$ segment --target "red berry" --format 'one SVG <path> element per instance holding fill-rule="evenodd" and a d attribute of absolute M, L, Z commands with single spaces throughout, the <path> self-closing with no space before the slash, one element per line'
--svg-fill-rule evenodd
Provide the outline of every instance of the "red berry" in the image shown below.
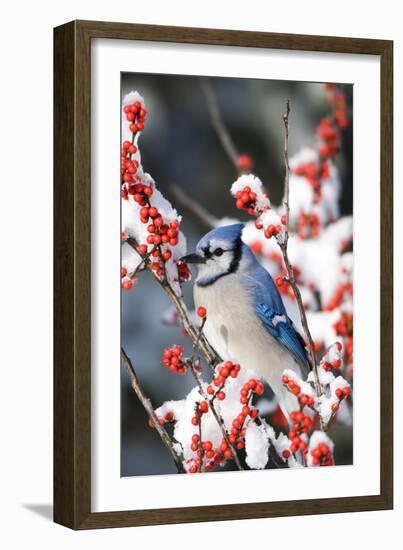
<path fill-rule="evenodd" d="M 217 398 L 220 400 L 224 400 L 226 396 L 224 392 L 223 391 L 219 391 L 217 394 Z"/>
<path fill-rule="evenodd" d="M 203 401 L 201 402 L 199 407 L 202 412 L 205 413 L 208 411 L 208 403 L 205 401 Z"/>
<path fill-rule="evenodd" d="M 207 313 L 206 309 L 204 307 L 200 306 L 197 311 L 198 316 L 202 318 L 206 317 Z"/>
<path fill-rule="evenodd" d="M 253 166 L 253 161 L 252 159 L 249 155 L 245 154 L 241 154 L 240 156 L 239 154 L 237 161 L 239 170 L 246 171 L 248 171 L 252 170 Z"/>
<path fill-rule="evenodd" d="M 121 277 L 125 277 L 127 274 L 127 268 L 124 266 L 122 266 L 121 269 Z"/>
<path fill-rule="evenodd" d="M 125 279 L 122 284 L 122 288 L 127 291 L 128 291 L 133 287 L 133 283 L 131 279 Z"/>
<path fill-rule="evenodd" d="M 226 449 L 224 452 L 224 457 L 228 459 L 232 458 L 232 453 L 231 449 Z"/>

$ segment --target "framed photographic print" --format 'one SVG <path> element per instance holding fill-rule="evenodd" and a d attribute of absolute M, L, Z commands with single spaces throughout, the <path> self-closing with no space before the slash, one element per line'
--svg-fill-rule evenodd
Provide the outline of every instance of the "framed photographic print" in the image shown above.
<path fill-rule="evenodd" d="M 393 507 L 392 250 L 392 89 L 393 45 L 390 41 L 79 21 L 55 28 L 54 165 L 55 206 L 54 521 L 74 529 L 83 529 L 388 509 Z"/>

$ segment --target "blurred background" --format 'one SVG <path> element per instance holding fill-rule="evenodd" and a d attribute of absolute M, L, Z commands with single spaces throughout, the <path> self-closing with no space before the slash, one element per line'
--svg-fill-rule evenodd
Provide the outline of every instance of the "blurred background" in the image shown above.
<path fill-rule="evenodd" d="M 205 94 L 199 77 L 127 73 L 122 73 L 122 96 L 136 89 L 144 98 L 148 111 L 146 130 L 139 142 L 144 170 L 152 175 L 158 188 L 183 216 L 181 227 L 187 238 L 188 250 L 192 251 L 199 238 L 210 229 L 200 218 L 184 208 L 178 201 L 172 186 L 178 186 L 194 201 L 218 218 L 227 217 L 248 221 L 250 217 L 236 208 L 229 191 L 230 186 L 238 178 L 236 172 L 223 148 L 211 123 Z M 284 138 L 282 117 L 287 97 L 291 103 L 289 150 L 291 156 L 302 147 L 316 145 L 315 128 L 320 119 L 329 113 L 329 105 L 322 84 L 278 81 L 224 78 L 211 78 L 209 82 L 213 90 L 224 122 L 239 152 L 250 155 L 254 162 L 253 173 L 263 181 L 275 206 L 281 203 L 284 185 L 283 142 Z M 174 344 L 182 344 L 188 352 L 192 345 L 178 327 L 164 324 L 162 318 L 171 308 L 170 300 L 147 272 L 139 274 L 138 282 L 131 292 L 122 292 L 121 315 L 121 331 L 122 345 L 133 362 L 143 388 L 156 408 L 165 401 L 183 398 L 195 384 L 190 376 L 177 376 L 161 365 L 163 349 Z M 157 433 L 147 426 L 148 417 L 133 391 L 126 370 L 121 368 L 121 476 L 177 473 L 176 469 Z M 336 162 L 342 184 L 340 207 L 341 215 L 352 214 L 352 145 L 353 125 L 351 121 L 342 136 L 342 149 Z M 331 434 L 336 444 L 335 455 L 336 464 L 352 464 L 352 429 L 344 430 L 336 427 Z M 352 120 L 352 85 L 340 85 L 347 99 L 348 115 Z M 191 282 L 182 286 L 188 309 L 193 309 L 192 286 Z"/>

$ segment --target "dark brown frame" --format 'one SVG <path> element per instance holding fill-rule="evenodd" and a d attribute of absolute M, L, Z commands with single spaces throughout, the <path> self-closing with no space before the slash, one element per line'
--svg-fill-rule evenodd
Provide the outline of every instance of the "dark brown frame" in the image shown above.
<path fill-rule="evenodd" d="M 393 351 L 393 232 L 393 42 L 381 40 L 284 34 L 83 21 L 73 21 L 54 29 L 54 238 L 54 457 L 54 521 L 74 529 L 117 527 L 330 513 L 391 509 L 393 505 Z M 91 323 L 90 306 L 90 231 L 91 209 L 90 184 L 90 46 L 92 38 L 104 38 L 265 48 L 363 54 L 381 56 L 381 229 L 383 237 L 381 248 L 381 339 L 382 361 L 381 392 L 381 490 L 379 495 L 293 501 L 239 504 L 181 508 L 92 513 L 90 507 L 90 482 L 91 478 L 90 447 L 91 418 L 90 413 L 90 340 Z"/>

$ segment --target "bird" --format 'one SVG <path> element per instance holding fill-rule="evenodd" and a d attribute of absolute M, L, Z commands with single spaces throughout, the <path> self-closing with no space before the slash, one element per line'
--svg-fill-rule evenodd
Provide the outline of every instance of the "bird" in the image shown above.
<path fill-rule="evenodd" d="M 304 341 L 288 315 L 280 294 L 269 272 L 260 264 L 251 250 L 242 240 L 244 224 L 236 223 L 215 228 L 203 236 L 198 243 L 194 252 L 183 257 L 180 261 L 197 265 L 198 271 L 193 290 L 195 309 L 204 308 L 207 312 L 203 332 L 211 348 L 224 360 L 236 361 L 242 368 L 251 369 L 266 381 L 272 390 L 283 413 L 289 423 L 291 412 L 299 408 L 297 397 L 287 390 L 281 380 L 284 369 L 291 369 L 300 377 L 305 378 L 311 369 Z"/>

